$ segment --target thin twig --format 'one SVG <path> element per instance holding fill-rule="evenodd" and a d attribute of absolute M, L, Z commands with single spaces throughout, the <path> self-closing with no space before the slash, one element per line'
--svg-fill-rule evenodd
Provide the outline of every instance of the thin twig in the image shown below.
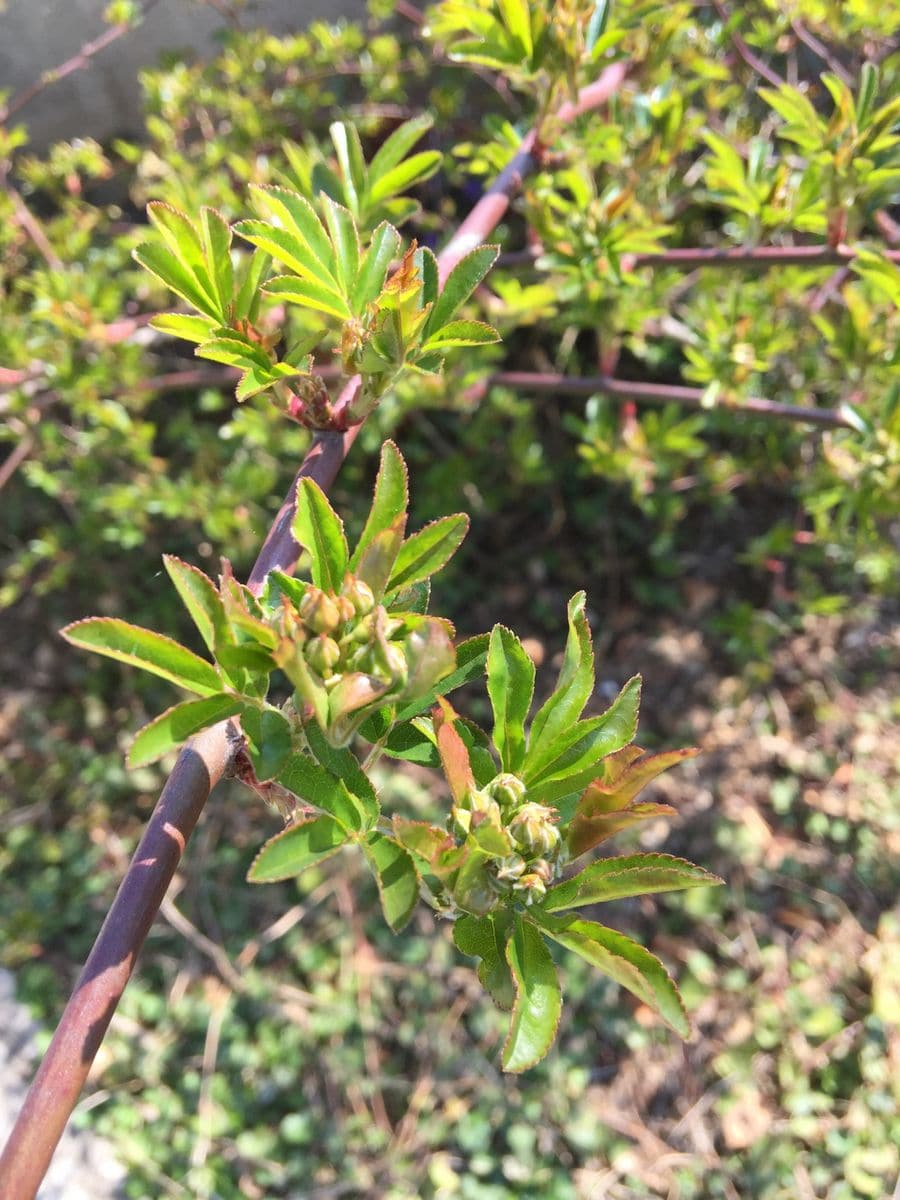
<path fill-rule="evenodd" d="M 17 222 L 23 231 L 31 240 L 47 264 L 53 269 L 59 271 L 63 269 L 63 264 L 50 243 L 40 223 L 32 213 L 19 193 L 9 182 L 5 182 L 3 186 L 12 204 Z"/>
<path fill-rule="evenodd" d="M 27 458 L 34 447 L 34 439 L 30 434 L 26 434 L 20 440 L 0 466 L 0 492 L 4 488 L 19 467 Z"/>
<path fill-rule="evenodd" d="M 860 248 L 844 244 L 832 248 L 823 242 L 812 245 L 794 246 L 679 247 L 622 255 L 622 270 L 629 271 L 648 266 L 690 270 L 706 266 L 721 266 L 749 270 L 764 269 L 774 266 L 803 266 L 813 268 L 851 263 L 859 256 Z M 513 267 L 532 263 L 545 252 L 541 244 L 502 254 L 497 265 L 503 267 Z M 900 263 L 900 250 L 879 250 L 890 261 Z"/>
<path fill-rule="evenodd" d="M 787 86 L 786 81 L 782 78 L 754 53 L 745 40 L 733 30 L 727 30 L 731 18 L 722 0 L 713 0 L 713 4 L 719 16 L 736 51 L 748 66 L 771 85 L 776 88 Z"/>
<path fill-rule="evenodd" d="M 831 50 L 798 19 L 791 19 L 791 27 L 798 39 L 802 42 L 818 57 L 830 67 L 831 71 L 849 87 L 853 85 L 853 77 Z"/>
<path fill-rule="evenodd" d="M 744 413 L 827 427 L 854 427 L 840 411 L 790 405 L 759 397 L 748 397 L 738 400 L 718 400 L 714 406 L 704 403 L 704 390 L 685 386 L 622 380 L 602 375 L 579 377 L 550 373 L 510 372 L 496 372 L 470 389 L 469 396 L 476 398 L 493 385 L 509 387 L 523 391 L 561 395 L 589 396 L 598 393 L 625 397 L 640 401 L 659 404 L 673 403 L 699 409 L 724 409 L 737 414 Z"/>
<path fill-rule="evenodd" d="M 23 108 L 48 87 L 77 71 L 86 68 L 94 57 L 124 35 L 136 27 L 135 22 L 123 22 L 112 26 L 96 38 L 85 43 L 77 53 L 56 67 L 44 71 L 38 79 L 9 100 L 5 106 L 0 109 L 0 123 L 4 123 L 14 114 Z M 160 0 L 146 0 L 141 7 L 140 18 L 144 18 Z"/>

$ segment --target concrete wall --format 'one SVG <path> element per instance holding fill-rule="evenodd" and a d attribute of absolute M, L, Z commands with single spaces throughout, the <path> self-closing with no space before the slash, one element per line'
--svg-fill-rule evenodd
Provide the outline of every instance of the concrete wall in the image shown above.
<path fill-rule="evenodd" d="M 159 0 L 138 29 L 131 31 L 101 52 L 89 66 L 48 87 L 14 118 L 27 125 L 34 149 L 43 147 L 50 141 L 88 135 L 99 139 L 136 130 L 140 119 L 140 92 L 136 74 L 142 67 L 154 64 L 162 51 L 188 47 L 200 57 L 215 52 L 215 33 L 225 25 L 224 17 L 211 5 L 197 0 Z M 0 0 L 0 88 L 17 92 L 31 84 L 44 70 L 57 67 L 108 28 L 101 18 L 108 0 L 5 0 Z M 261 26 L 277 32 L 297 31 L 315 18 L 362 14 L 365 0 L 252 0 L 240 13 L 244 27 Z"/>

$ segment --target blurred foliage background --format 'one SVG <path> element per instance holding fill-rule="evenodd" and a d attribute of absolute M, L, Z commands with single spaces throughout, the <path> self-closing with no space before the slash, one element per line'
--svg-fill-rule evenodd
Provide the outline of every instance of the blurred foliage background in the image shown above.
<path fill-rule="evenodd" d="M 645 676 L 642 740 L 653 747 L 698 743 L 705 753 L 656 785 L 681 819 L 616 842 L 684 854 L 725 877 L 726 888 L 614 905 L 603 917 L 646 942 L 680 977 L 698 1032 L 681 1046 L 613 986 L 570 966 L 564 1028 L 551 1058 L 521 1079 L 503 1078 L 497 1067 L 501 1025 L 442 926 L 424 911 L 402 939 L 383 926 L 372 886 L 347 863 L 268 890 L 246 887 L 244 872 L 276 819 L 236 786 L 216 791 L 102 1050 L 78 1119 L 107 1134 L 128 1171 L 127 1196 L 481 1198 L 848 1200 L 897 1194 L 900 1060 L 897 547 L 900 417 L 897 343 L 900 266 L 883 252 L 897 236 L 897 147 L 861 145 L 859 111 L 821 82 L 827 70 L 860 98 L 865 62 L 878 66 L 876 112 L 897 96 L 899 18 L 890 5 L 801 0 L 734 6 L 618 0 L 609 18 L 610 45 L 633 66 L 609 108 L 565 130 L 496 235 L 508 255 L 479 300 L 504 344 L 451 362 L 441 385 L 406 384 L 369 420 L 332 494 L 337 508 L 358 524 L 383 436 L 395 437 L 412 467 L 414 523 L 462 507 L 473 515 L 472 533 L 441 584 L 438 605 L 468 635 L 501 620 L 530 638 L 548 690 L 563 646 L 565 597 L 585 586 L 610 694 L 636 670 Z M 371 149 L 402 120 L 428 110 L 436 119 L 422 146 L 446 154 L 407 232 L 439 245 L 506 161 L 533 116 L 528 96 L 487 67 L 458 64 L 420 28 L 410 5 L 376 2 L 358 23 L 318 24 L 294 37 L 231 29 L 208 62 L 175 55 L 142 77 L 147 122 L 141 136 L 103 146 L 80 139 L 34 155 L 16 118 L 0 126 L 0 438 L 4 444 L 1 619 L 0 963 L 16 970 L 20 995 L 51 1030 L 165 776 L 122 766 L 130 732 L 171 701 L 165 685 L 68 652 L 54 631 L 88 612 L 118 615 L 192 638 L 159 566 L 163 549 L 213 571 L 222 551 L 247 570 L 309 438 L 260 401 L 236 408 L 228 379 L 146 326 L 170 300 L 131 260 L 150 198 L 242 216 L 248 183 L 284 180 L 330 154 L 329 122 L 352 118 Z M 705 390 L 700 410 L 478 386 L 490 368 L 689 384 Z M 755 270 L 626 261 L 666 247 L 822 244 L 834 232 L 863 250 L 850 262 Z M 753 395 L 847 412 L 852 428 L 817 428 L 728 409 Z M 809 96 L 821 127 L 790 138 L 784 100 L 760 95 L 752 61 Z M 385 801 L 426 817 L 442 807 L 415 768 L 382 774 Z"/>

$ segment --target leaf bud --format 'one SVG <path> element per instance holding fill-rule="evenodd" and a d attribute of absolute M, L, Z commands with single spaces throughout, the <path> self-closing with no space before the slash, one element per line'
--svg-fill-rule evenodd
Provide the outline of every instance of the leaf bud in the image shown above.
<path fill-rule="evenodd" d="M 334 596 L 312 585 L 305 592 L 300 602 L 299 611 L 301 617 L 308 627 L 320 634 L 329 634 L 335 631 L 341 623 L 341 615 Z"/>
<path fill-rule="evenodd" d="M 354 615 L 362 617 L 368 615 L 373 609 L 376 602 L 371 588 L 367 583 L 355 576 L 348 574 L 345 578 L 341 591 L 341 599 L 347 600 L 351 603 Z"/>
<path fill-rule="evenodd" d="M 323 633 L 309 640 L 304 649 L 304 653 L 307 661 L 322 678 L 327 678 L 332 675 L 333 669 L 341 659 L 340 647 L 331 637 Z"/>
<path fill-rule="evenodd" d="M 544 855 L 553 851 L 558 846 L 560 838 L 559 831 L 555 823 L 555 809 L 533 802 L 523 804 L 509 824 L 509 832 L 519 847 L 528 852 Z"/>
<path fill-rule="evenodd" d="M 501 773 L 488 784 L 487 789 L 503 809 L 515 811 L 525 799 L 526 791 L 525 784 L 516 776 L 510 773 Z"/>

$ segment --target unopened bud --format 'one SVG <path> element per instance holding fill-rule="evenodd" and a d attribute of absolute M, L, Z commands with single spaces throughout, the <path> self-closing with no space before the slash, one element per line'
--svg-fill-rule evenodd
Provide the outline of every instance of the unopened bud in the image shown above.
<path fill-rule="evenodd" d="M 541 899 L 546 895 L 546 885 L 537 872 L 530 872 L 521 876 L 513 885 L 514 890 L 524 893 L 525 903 L 530 904 Z"/>
<path fill-rule="evenodd" d="M 356 577 L 348 574 L 345 578 L 341 591 L 341 598 L 350 601 L 353 611 L 351 615 L 366 616 L 371 612 L 375 604 L 374 594 L 368 584 Z"/>
<path fill-rule="evenodd" d="M 347 597 L 339 594 L 336 598 L 336 603 L 340 618 L 342 624 L 349 622 L 357 615 L 352 601 Z"/>
<path fill-rule="evenodd" d="M 497 880 L 505 882 L 513 882 L 517 880 L 525 873 L 526 867 L 525 859 L 518 855 L 512 855 L 505 858 L 495 860 L 494 869 Z"/>
<path fill-rule="evenodd" d="M 515 775 L 508 773 L 501 773 L 490 782 L 487 789 L 500 805 L 504 809 L 515 811 L 524 800 L 526 793 L 525 784 Z"/>
<path fill-rule="evenodd" d="M 558 846 L 560 835 L 555 823 L 555 810 L 532 801 L 523 805 L 515 815 L 509 825 L 509 831 L 519 847 L 526 851 L 543 855 L 552 851 Z"/>
<path fill-rule="evenodd" d="M 304 653 L 307 661 L 322 678 L 327 678 L 332 675 L 333 669 L 340 660 L 341 656 L 340 648 L 334 640 L 325 634 L 321 634 L 309 640 L 304 649 Z"/>
<path fill-rule="evenodd" d="M 531 872 L 537 875 L 544 883 L 548 885 L 553 881 L 555 873 L 553 865 L 546 859 L 542 858 L 533 861 L 530 865 Z"/>
<path fill-rule="evenodd" d="M 307 589 L 302 598 L 299 607 L 299 614 L 308 627 L 320 634 L 328 634 L 334 632 L 341 623 L 341 617 L 335 596 L 313 586 Z"/>

